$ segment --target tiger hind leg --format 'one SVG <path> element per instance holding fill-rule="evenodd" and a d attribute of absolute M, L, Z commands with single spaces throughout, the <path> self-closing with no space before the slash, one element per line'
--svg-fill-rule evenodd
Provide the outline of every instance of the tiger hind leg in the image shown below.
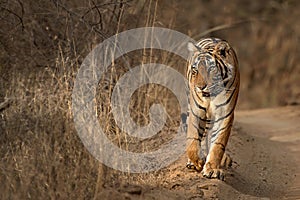
<path fill-rule="evenodd" d="M 220 164 L 221 168 L 225 168 L 226 169 L 231 167 L 232 165 L 232 158 L 225 152 L 223 155 L 222 159 Z"/>

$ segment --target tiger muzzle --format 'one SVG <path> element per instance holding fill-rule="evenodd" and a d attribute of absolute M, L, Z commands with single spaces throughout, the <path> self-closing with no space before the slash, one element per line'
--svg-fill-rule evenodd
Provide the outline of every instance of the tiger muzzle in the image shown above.
<path fill-rule="evenodd" d="M 205 85 L 201 86 L 195 86 L 195 92 L 199 94 L 200 93 L 201 93 L 203 97 L 210 97 L 210 92 L 209 91 L 205 91 L 205 90 L 207 87 L 206 83 Z"/>

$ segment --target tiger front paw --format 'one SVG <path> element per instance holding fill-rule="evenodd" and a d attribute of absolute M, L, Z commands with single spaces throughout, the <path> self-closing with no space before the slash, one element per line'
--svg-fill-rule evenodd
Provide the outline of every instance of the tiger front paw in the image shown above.
<path fill-rule="evenodd" d="M 189 169 L 196 170 L 196 171 L 201 172 L 203 168 L 204 161 L 200 160 L 202 161 L 199 161 L 197 166 L 192 162 L 190 160 L 186 163 L 186 167 Z"/>
<path fill-rule="evenodd" d="M 207 178 L 212 179 L 212 178 L 217 179 L 224 181 L 225 177 L 225 172 L 221 169 L 214 169 L 206 165 L 205 165 L 202 171 L 202 175 Z"/>

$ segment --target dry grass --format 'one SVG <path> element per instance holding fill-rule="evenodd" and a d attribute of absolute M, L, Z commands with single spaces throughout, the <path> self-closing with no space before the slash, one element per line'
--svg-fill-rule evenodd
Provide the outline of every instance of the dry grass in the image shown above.
<path fill-rule="evenodd" d="M 1 199 L 48 198 L 60 198 L 64 199 L 85 198 L 90 199 L 98 194 L 104 185 L 116 186 L 122 181 L 120 177 L 122 173 L 106 168 L 89 154 L 80 141 L 73 124 L 73 117 L 71 111 L 71 98 L 74 80 L 84 55 L 94 47 L 102 36 L 118 32 L 126 22 L 122 22 L 123 13 L 126 5 L 121 3 L 101 3 L 97 10 L 91 0 L 90 4 L 78 7 L 61 3 L 53 4 L 49 3 L 46 8 L 55 8 L 55 11 L 45 10 L 38 6 L 29 9 L 27 5 L 3 3 L 3 7 L 13 8 L 21 6 L 27 12 L 37 13 L 43 16 L 53 15 L 47 19 L 59 18 L 59 22 L 63 19 L 66 26 L 59 25 L 62 30 L 57 27 L 54 21 L 44 24 L 39 16 L 29 23 L 29 16 L 22 18 L 24 26 L 25 36 L 18 36 L 19 32 L 14 32 L 14 37 L 24 39 L 24 44 L 8 44 L 2 59 L 4 60 L 8 53 L 18 54 L 15 48 L 25 49 L 17 56 L 24 61 L 15 60 L 14 68 L 9 70 L 2 65 L 1 70 L 3 80 L 7 79 L 1 90 L 3 97 L 9 97 L 12 101 L 7 109 L 3 110 L 1 114 L 1 171 L 0 176 L 3 183 L 0 187 Z M 178 113 L 178 108 L 175 97 L 167 98 L 172 94 L 160 86 L 150 85 L 139 89 L 133 96 L 131 104 L 132 116 L 139 124 L 144 125 L 149 121 L 148 110 L 153 103 L 162 103 L 170 114 L 164 131 L 155 138 L 143 141 L 128 137 L 114 123 L 109 101 L 114 86 L 120 77 L 128 70 L 121 61 L 115 61 L 115 63 L 105 75 L 106 78 L 99 82 L 97 101 L 97 110 L 101 126 L 113 143 L 124 149 L 142 152 L 158 148 L 160 143 L 168 140 L 168 130 L 178 126 L 179 118 L 172 117 Z M 154 56 L 153 50 L 146 49 L 127 56 L 132 65 L 156 61 L 162 63 L 169 64 L 167 52 L 159 52 Z M 152 2 L 145 17 L 146 25 L 150 25 L 154 22 L 151 9 L 156 9 L 157 3 Z M 71 29 L 77 26 L 85 27 L 85 31 L 95 30 L 87 36 L 93 40 L 82 39 L 87 35 L 79 35 L 84 32 L 79 28 Z M 139 9 L 145 9 L 146 5 L 141 4 L 141 8 L 137 7 L 135 11 L 131 6 L 131 12 L 141 16 Z M 22 66 L 28 59 L 27 55 L 36 56 L 26 67 Z M 80 23 L 77 14 L 81 12 L 85 14 L 84 21 Z M 107 24 L 113 25 L 110 33 L 105 33 Z M 34 46 L 29 49 L 24 47 L 30 43 L 34 40 Z M 99 11 L 108 13 L 101 17 L 94 12 Z M 88 20 L 95 21 L 100 20 L 101 24 L 93 25 Z M 160 137 L 165 138 L 152 145 Z M 13 59 L 6 57 L 11 65 Z M 16 24 L 10 24 L 10 27 L 19 26 Z M 42 59 L 47 56 L 48 62 Z M 7 13 L 7 17 L 15 18 Z"/>
<path fill-rule="evenodd" d="M 150 185 L 162 185 L 163 172 L 136 175 L 115 171 L 102 165 L 90 155 L 81 142 L 74 127 L 71 109 L 71 97 L 74 79 L 83 59 L 97 44 L 115 33 L 132 28 L 147 26 L 161 26 L 175 29 L 192 36 L 196 35 L 220 24 L 227 24 L 246 19 L 266 19 L 262 21 L 255 20 L 248 24 L 238 25 L 231 29 L 221 30 L 209 34 L 227 39 L 236 49 L 240 60 L 242 80 L 240 103 L 240 108 L 251 108 L 282 105 L 298 102 L 300 95 L 299 84 L 299 41 L 300 29 L 297 22 L 299 3 L 295 1 L 267 1 L 266 6 L 257 1 L 246 6 L 236 3 L 220 6 L 221 1 L 204 2 L 192 1 L 185 3 L 175 0 L 168 3 L 161 3 L 157 1 L 75 1 L 71 3 L 67 1 L 31 2 L 24 3 L 17 1 L 0 1 L 1 14 L 0 55 L 0 104 L 6 97 L 11 99 L 9 106 L 0 110 L 0 181 L 0 199 L 50 198 L 57 199 L 90 199 L 97 196 L 103 187 L 116 187 L 125 182 Z M 105 75 L 106 79 L 100 80 L 97 92 L 97 111 L 101 126 L 113 143 L 124 149 L 138 152 L 142 152 L 156 149 L 172 138 L 180 120 L 178 103 L 173 94 L 165 88 L 154 84 L 141 87 L 133 96 L 130 105 L 131 114 L 137 123 L 144 125 L 149 122 L 149 108 L 154 103 L 160 103 L 164 105 L 168 113 L 167 123 L 162 131 L 154 138 L 141 140 L 128 136 L 116 126 L 112 116 L 109 99 L 116 81 L 129 69 L 120 58 Z M 185 62 L 174 55 L 162 51 L 146 49 L 130 53 L 126 58 L 130 66 L 153 62 L 170 65 L 184 75 Z M 211 17 L 211 10 L 221 12 Z"/>

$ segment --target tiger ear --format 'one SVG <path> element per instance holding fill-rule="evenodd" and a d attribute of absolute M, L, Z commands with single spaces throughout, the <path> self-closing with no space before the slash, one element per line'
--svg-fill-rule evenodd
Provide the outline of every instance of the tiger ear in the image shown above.
<path fill-rule="evenodd" d="M 189 51 L 194 53 L 194 52 L 198 51 L 198 49 L 196 45 L 192 42 L 188 42 L 187 47 Z"/>
<path fill-rule="evenodd" d="M 220 42 L 218 45 L 217 43 L 216 49 L 219 55 L 221 55 L 225 57 L 226 57 L 226 53 L 229 51 L 230 47 L 226 41 L 224 41 Z"/>

